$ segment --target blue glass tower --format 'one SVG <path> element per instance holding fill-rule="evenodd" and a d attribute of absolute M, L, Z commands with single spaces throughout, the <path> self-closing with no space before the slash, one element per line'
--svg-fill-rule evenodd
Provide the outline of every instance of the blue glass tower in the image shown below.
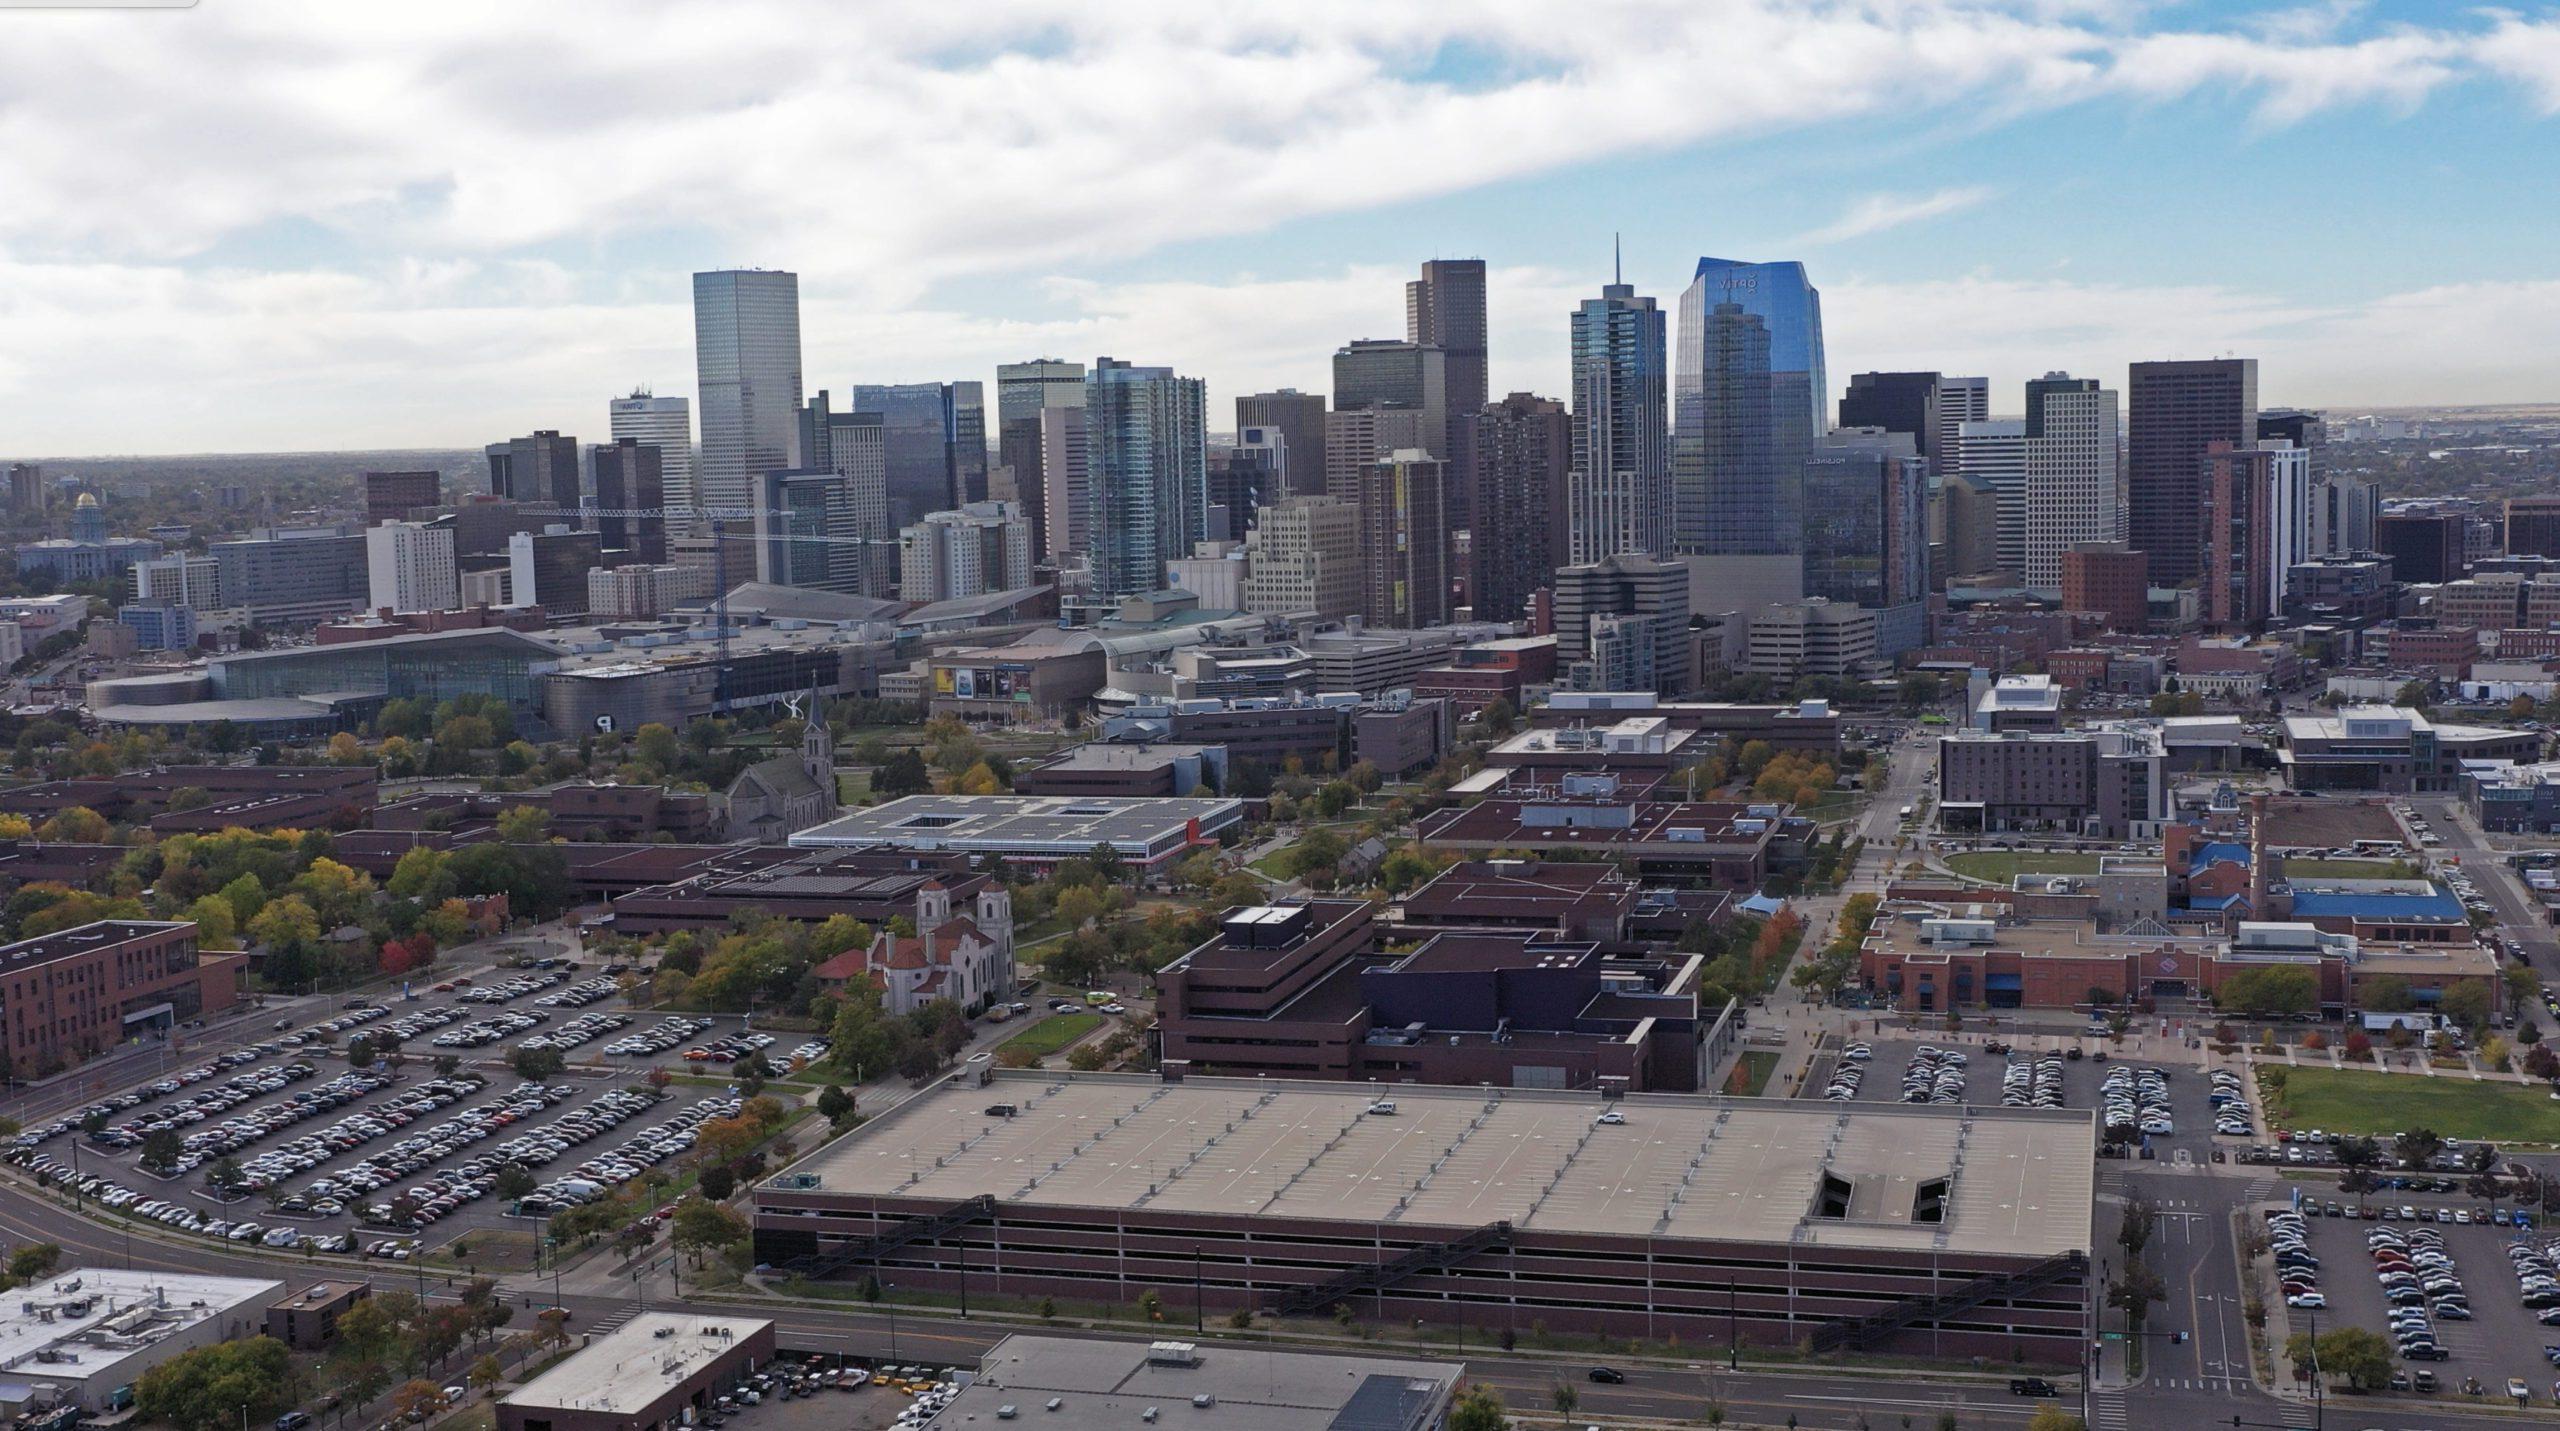
<path fill-rule="evenodd" d="M 1636 296 L 1632 286 L 1615 281 L 1579 305 L 1571 320 L 1571 461 L 1567 486 L 1570 561 L 1581 566 L 1620 554 L 1667 555 L 1670 535 L 1670 470 L 1667 434 L 1665 316 L 1650 296 Z"/>
<path fill-rule="evenodd" d="M 1093 596 L 1104 599 L 1160 589 L 1166 584 L 1166 561 L 1189 553 L 1206 528 L 1205 393 L 1201 380 L 1176 376 L 1168 367 L 1137 367 L 1108 357 L 1100 359 L 1086 377 L 1087 537 Z"/>
<path fill-rule="evenodd" d="M 1803 465 L 1830 425 L 1819 298 L 1800 262 L 1751 263 L 1703 257 L 1681 302 L 1679 346 L 1675 370 L 1673 466 L 1675 541 L 1680 552 L 1713 555 L 1785 555 L 1803 551 Z M 1755 319 L 1764 336 L 1749 339 L 1735 331 Z M 1765 410 L 1754 410 L 1753 393 L 1764 393 Z"/>

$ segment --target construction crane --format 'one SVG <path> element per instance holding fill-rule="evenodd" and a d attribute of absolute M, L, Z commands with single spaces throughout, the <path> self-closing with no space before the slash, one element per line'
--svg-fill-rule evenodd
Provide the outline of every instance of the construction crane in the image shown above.
<path fill-rule="evenodd" d="M 582 508 L 565 512 L 554 504 L 548 508 L 531 508 L 529 515 L 544 516 L 708 521 L 714 544 L 715 597 L 714 606 L 716 652 L 714 714 L 730 716 L 731 659 L 726 524 L 730 520 L 757 521 L 768 517 L 787 518 L 804 515 L 784 510 L 735 507 L 664 506 L 653 508 Z M 862 546 L 899 546 L 897 539 L 853 536 L 790 535 L 787 541 Z"/>

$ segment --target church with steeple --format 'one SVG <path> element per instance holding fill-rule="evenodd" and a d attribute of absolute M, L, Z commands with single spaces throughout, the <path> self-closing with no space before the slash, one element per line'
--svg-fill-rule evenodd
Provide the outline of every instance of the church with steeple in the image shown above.
<path fill-rule="evenodd" d="M 750 766 L 727 789 L 725 826 L 729 840 L 779 844 L 793 833 L 831 820 L 839 813 L 832 733 L 826 721 L 824 701 L 814 685 L 807 697 L 807 721 L 796 753 L 780 754 Z"/>

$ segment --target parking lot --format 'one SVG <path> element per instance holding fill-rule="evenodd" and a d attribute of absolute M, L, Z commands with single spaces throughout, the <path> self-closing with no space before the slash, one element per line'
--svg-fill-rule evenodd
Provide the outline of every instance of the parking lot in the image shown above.
<path fill-rule="evenodd" d="M 304 1245 L 402 1258 L 477 1229 L 537 1226 L 528 1220 L 600 1197 L 690 1150 L 701 1122 L 739 1110 L 735 1088 L 676 1082 L 660 1097 L 634 1086 L 650 1067 L 714 1078 L 759 1055 L 777 1070 L 824 1055 L 824 1042 L 750 1031 L 733 1021 L 623 1009 L 612 978 L 557 971 L 486 971 L 388 1005 L 359 1000 L 321 1020 L 287 1022 L 266 1042 L 187 1065 L 23 1131 L 8 1151 L 10 1161 L 122 1211 L 201 1235 L 282 1248 Z M 522 1047 L 550 1048 L 594 1071 L 527 1082 L 507 1066 Z M 395 1035 L 406 1057 L 401 1068 L 349 1066 L 350 1044 Z M 209 1185 L 216 1168 L 238 1167 L 232 1197 Z M 459 1063 L 448 1075 L 432 1068 L 445 1055 Z"/>
<path fill-rule="evenodd" d="M 2547 1312 L 2560 1321 L 2560 1282 L 2528 1308 L 2509 1246 L 2522 1242 L 2541 1254 L 2543 1270 L 2551 1269 L 2552 1231 L 2497 1225 L 2489 1206 L 2464 1199 L 2406 1192 L 2384 1192 L 2365 1200 L 2377 1214 L 2370 1220 L 2357 1216 L 2355 1199 L 2306 1195 L 2300 1234 L 2318 1265 L 2309 1285 L 2326 1305 L 2315 1309 L 2323 1330 L 2353 1324 L 2393 1339 L 2413 1391 L 2424 1385 L 2416 1372 L 2431 1371 L 2440 1394 L 2455 1395 L 2475 1380 L 2487 1395 L 2500 1398 L 2510 1377 L 2524 1381 L 2536 1406 L 2552 1407 L 2556 1370 L 2545 1348 L 2560 1345 L 2560 1327 L 2536 1320 Z M 2281 1309 L 2285 1325 L 2275 1336 L 2307 1329 L 2315 1308 L 2289 1304 Z M 2299 1257 L 2292 1292 L 2304 1290 Z M 2433 1219 L 2474 1217 L 2470 1224 Z M 2333 1202 L 2342 1215 L 2325 1215 Z"/>
<path fill-rule="evenodd" d="M 1804 1088 L 1807 1098 L 1837 1097 L 1843 1083 L 1854 1082 L 1843 1101 L 1895 1102 L 1920 1089 L 1917 1081 L 1906 1082 L 1916 1067 L 1928 1072 L 1927 1100 L 1995 1105 L 2023 1098 L 2025 1105 L 2105 1110 L 2107 1080 L 2139 1085 L 2145 1071 L 2157 1072 L 2157 1111 L 2167 1113 L 2166 1132 L 2155 1117 L 2148 1140 L 2158 1160 L 2208 1162 L 2217 1142 L 2228 1154 L 2249 1140 L 2216 1134 L 2208 1076 L 2191 1064 L 2158 1064 L 2100 1055 L 2103 1041 L 2047 1035 L 1977 1043 L 1894 1036 L 1857 1040 L 1817 1062 Z M 2145 1108 L 2137 1096 L 2134 1111 L 2137 1133 Z M 1847 1056 L 1858 1047 L 1867 1051 L 1865 1060 Z M 1948 1055 L 1961 1056 L 1962 1064 L 1948 1062 Z"/>

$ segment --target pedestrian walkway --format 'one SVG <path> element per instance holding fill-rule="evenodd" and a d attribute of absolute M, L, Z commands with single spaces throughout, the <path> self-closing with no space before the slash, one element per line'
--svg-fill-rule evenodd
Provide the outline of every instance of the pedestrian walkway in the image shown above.
<path fill-rule="evenodd" d="M 2096 1431 L 2127 1431 L 2130 1425 L 2124 1392 L 2119 1391 L 2101 1391 L 2091 1396 L 2091 1422 Z"/>
<path fill-rule="evenodd" d="M 600 1337 L 628 1323 L 639 1313 L 639 1305 L 635 1302 L 621 1305 L 588 1327 L 581 1329 L 595 1336 Z"/>

